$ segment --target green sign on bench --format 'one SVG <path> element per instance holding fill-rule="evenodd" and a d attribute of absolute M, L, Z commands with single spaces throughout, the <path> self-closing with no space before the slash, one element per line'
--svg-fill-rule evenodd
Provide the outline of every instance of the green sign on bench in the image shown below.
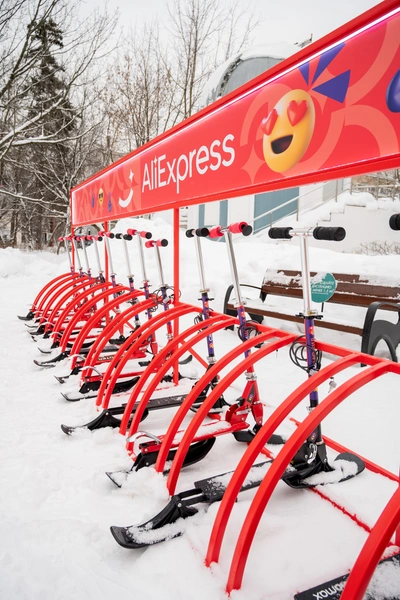
<path fill-rule="evenodd" d="M 329 300 L 333 295 L 337 287 L 337 283 L 334 277 L 331 273 L 326 273 L 322 278 L 318 273 L 311 281 L 311 293 L 312 301 L 318 303 L 323 303 Z"/>

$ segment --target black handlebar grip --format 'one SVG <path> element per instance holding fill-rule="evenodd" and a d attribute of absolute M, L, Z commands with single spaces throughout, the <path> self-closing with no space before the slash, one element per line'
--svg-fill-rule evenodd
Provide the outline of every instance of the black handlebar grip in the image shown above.
<path fill-rule="evenodd" d="M 194 237 L 195 235 L 199 237 L 207 237 L 209 234 L 209 229 L 205 227 L 202 228 L 194 229 L 190 229 L 186 231 L 186 235 L 189 239 L 190 238 Z"/>
<path fill-rule="evenodd" d="M 292 236 L 290 234 L 293 228 L 291 227 L 271 227 L 268 232 L 269 237 L 272 239 L 291 239 Z"/>
<path fill-rule="evenodd" d="M 313 233 L 313 237 L 318 240 L 333 241 L 342 241 L 346 235 L 346 230 L 342 227 L 321 227 L 323 226 L 314 228 Z"/>
<path fill-rule="evenodd" d="M 110 233 L 107 234 L 107 236 L 111 239 L 112 239 L 116 237 L 115 234 L 110 232 Z"/>
<path fill-rule="evenodd" d="M 400 230 L 400 214 L 394 214 L 396 215 L 392 215 L 389 220 L 389 225 L 391 229 L 396 231 Z"/>
<path fill-rule="evenodd" d="M 123 237 L 124 240 L 131 241 L 133 238 L 133 236 L 129 234 L 124 234 Z"/>
<path fill-rule="evenodd" d="M 162 239 L 160 240 L 160 244 L 163 248 L 164 247 L 168 246 L 168 240 L 166 239 Z"/>
<path fill-rule="evenodd" d="M 251 235 L 251 234 L 253 230 L 252 226 L 249 225 L 245 225 L 242 229 L 242 234 L 243 236 L 247 236 Z"/>
<path fill-rule="evenodd" d="M 209 229 L 205 227 L 201 228 L 199 228 L 195 230 L 195 234 L 199 237 L 207 237 L 209 234 Z"/>
<path fill-rule="evenodd" d="M 118 239 L 122 239 L 123 235 L 122 233 L 117 233 L 116 235 L 115 233 L 115 238 Z"/>

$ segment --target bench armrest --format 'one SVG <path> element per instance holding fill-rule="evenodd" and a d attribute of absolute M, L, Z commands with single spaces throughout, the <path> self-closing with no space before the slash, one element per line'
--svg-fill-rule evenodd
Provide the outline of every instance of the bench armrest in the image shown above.
<path fill-rule="evenodd" d="M 400 304 L 387 301 L 374 301 L 369 306 L 365 318 L 363 329 L 361 350 L 365 353 L 369 353 L 373 354 L 377 342 L 381 339 L 385 339 L 391 354 L 392 360 L 396 361 L 396 353 L 395 349 L 398 342 L 398 333 L 395 333 L 400 323 Z M 386 307 L 394 309 L 398 312 L 398 320 L 396 325 L 381 320 L 375 321 L 375 316 L 378 310 Z"/>

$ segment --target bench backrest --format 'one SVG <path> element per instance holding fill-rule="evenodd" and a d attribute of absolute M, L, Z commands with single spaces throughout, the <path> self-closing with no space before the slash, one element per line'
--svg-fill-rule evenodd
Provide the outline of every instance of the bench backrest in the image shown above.
<path fill-rule="evenodd" d="M 400 302 L 400 282 L 394 281 L 394 286 L 382 285 L 370 281 L 367 276 L 333 273 L 337 283 L 336 291 L 328 302 L 356 306 L 368 306 L 375 301 L 385 301 Z M 268 269 L 265 274 L 261 290 L 260 297 L 264 300 L 267 295 L 283 296 L 297 298 L 302 298 L 301 272 L 292 270 L 276 270 Z M 311 271 L 311 277 L 314 277 L 317 273 Z"/>

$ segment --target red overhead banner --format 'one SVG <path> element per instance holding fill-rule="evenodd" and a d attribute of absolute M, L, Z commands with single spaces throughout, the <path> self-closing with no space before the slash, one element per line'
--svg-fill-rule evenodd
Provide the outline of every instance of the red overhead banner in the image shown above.
<path fill-rule="evenodd" d="M 71 193 L 72 225 L 79 225 L 136 215 L 224 198 L 281 188 L 359 173 L 400 167 L 400 10 L 398 2 L 387 1 L 252 81 L 73 189 Z"/>

